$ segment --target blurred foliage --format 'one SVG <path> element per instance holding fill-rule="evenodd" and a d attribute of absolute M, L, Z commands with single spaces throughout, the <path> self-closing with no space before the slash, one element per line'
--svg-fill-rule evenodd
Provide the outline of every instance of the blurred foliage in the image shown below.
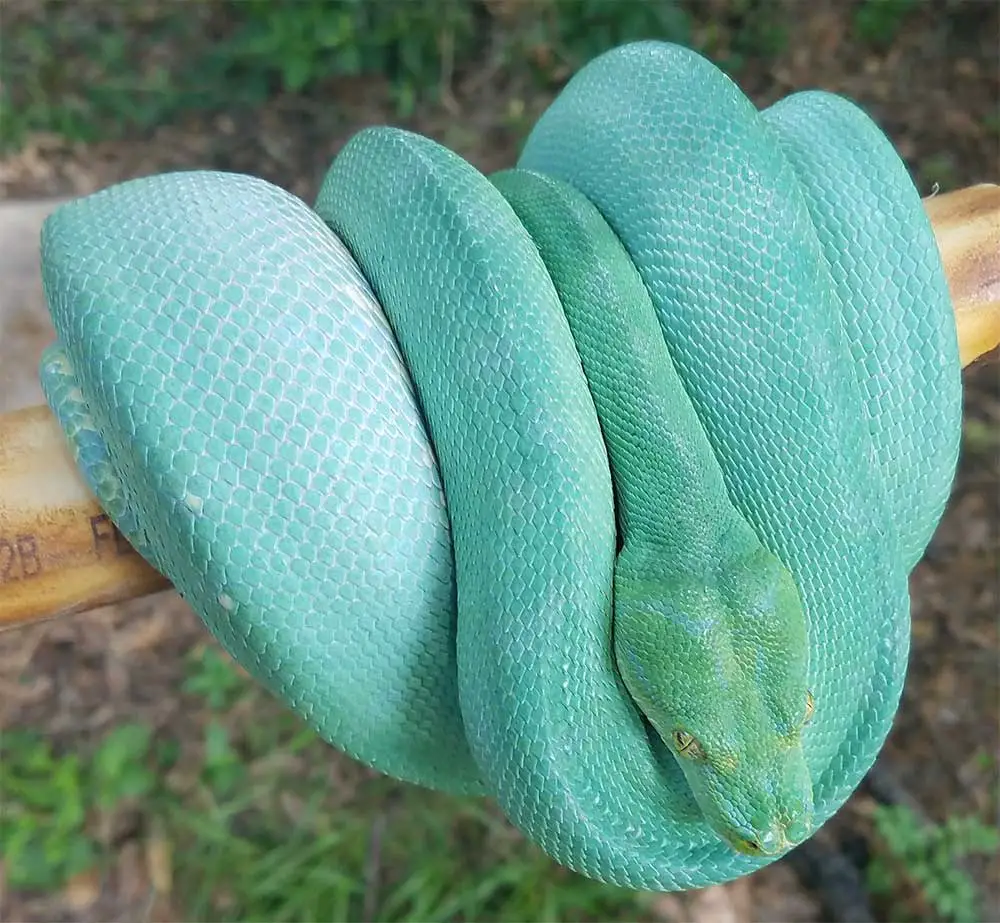
<path fill-rule="evenodd" d="M 126 829 L 143 844 L 152 882 L 171 889 L 170 899 L 186 919 L 297 921 L 303 920 L 458 921 L 466 920 L 637 921 L 652 919 L 646 895 L 589 881 L 555 864 L 519 834 L 485 801 L 447 797 L 375 776 L 335 754 L 311 730 L 249 680 L 217 646 L 205 645 L 190 654 L 184 686 L 187 717 L 201 732 L 180 738 L 138 723 L 117 726 L 91 744 L 79 741 L 61 748 L 33 733 L 5 732 L 0 743 L 0 858 L 9 888 L 52 893 L 70 889 L 74 876 L 113 874 Z"/>
<path fill-rule="evenodd" d="M 94 741 L 61 746 L 30 732 L 8 731 L 0 739 L 0 857 L 8 888 L 56 893 L 79 876 L 113 874 L 125 829 L 143 843 L 151 882 L 169 890 L 173 905 L 189 919 L 228 921 L 255 919 L 274 921 L 370 919 L 384 921 L 639 921 L 655 919 L 655 896 L 596 883 L 558 866 L 519 834 L 485 801 L 444 796 L 379 777 L 333 753 L 309 728 L 247 678 L 213 642 L 190 653 L 183 684 L 188 728 L 181 737 L 140 723 L 119 724 Z M 979 894 L 961 863 L 965 856 L 995 853 L 1000 844 L 998 831 L 971 817 L 952 817 L 939 825 L 923 824 L 906 808 L 882 808 L 876 811 L 874 848 L 868 867 L 868 887 L 892 920 L 977 923 Z"/>
<path fill-rule="evenodd" d="M 936 920 L 942 923 L 978 923 L 980 916 L 976 887 L 971 877 L 959 864 L 970 855 L 995 855 L 1000 846 L 1000 831 L 984 824 L 978 818 L 953 816 L 940 825 L 922 823 L 911 810 L 902 806 L 880 806 L 874 817 L 879 848 L 868 867 L 868 886 L 873 895 L 887 900 L 890 918 L 897 921 Z"/>
<path fill-rule="evenodd" d="M 660 38 L 697 45 L 731 70 L 737 70 L 748 56 L 774 54 L 786 41 L 773 5 L 765 0 L 716 0 L 707 6 L 695 0 L 303 0 L 252 0 L 186 3 L 152 0 L 125 4 L 80 0 L 73 4 L 45 3 L 40 12 L 6 12 L 4 52 L 0 59 L 0 149 L 16 148 L 30 132 L 52 132 L 71 140 L 91 141 L 151 129 L 193 110 L 231 110 L 256 106 L 280 93 L 330 99 L 331 80 L 363 76 L 384 81 L 401 117 L 449 92 L 452 80 L 471 69 L 486 67 L 498 85 L 527 80 L 543 87 L 557 86 L 598 52 L 631 39 Z"/>
<path fill-rule="evenodd" d="M 861 40 L 879 48 L 887 48 L 899 33 L 909 15 L 917 10 L 920 0 L 861 0 L 854 12 L 853 19 L 854 32 Z"/>

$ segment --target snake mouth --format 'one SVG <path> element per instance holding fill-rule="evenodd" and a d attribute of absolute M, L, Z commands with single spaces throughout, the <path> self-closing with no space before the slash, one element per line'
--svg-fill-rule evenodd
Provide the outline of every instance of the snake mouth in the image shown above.
<path fill-rule="evenodd" d="M 809 833 L 809 825 L 794 824 L 790 836 L 787 828 L 780 824 L 776 824 L 764 833 L 737 832 L 730 830 L 723 834 L 725 841 L 737 852 L 744 855 L 761 858 L 778 856 L 805 840 Z"/>
<path fill-rule="evenodd" d="M 755 857 L 768 857 L 778 855 L 792 845 L 783 835 L 773 840 L 766 840 L 765 846 L 765 838 L 744 838 L 737 835 L 726 836 L 726 840 L 733 849 L 740 854 Z"/>

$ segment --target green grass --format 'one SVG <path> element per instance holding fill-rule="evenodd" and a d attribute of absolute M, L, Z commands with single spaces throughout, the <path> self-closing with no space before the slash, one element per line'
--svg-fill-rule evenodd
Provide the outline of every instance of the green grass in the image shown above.
<path fill-rule="evenodd" d="M 327 919 L 424 920 L 648 920 L 647 896 L 591 882 L 556 865 L 506 823 L 490 803 L 430 793 L 370 774 L 334 753 L 298 720 L 241 675 L 215 646 L 207 646 L 191 656 L 184 688 L 199 730 L 191 739 L 177 740 L 137 723 L 118 726 L 88 748 L 58 748 L 34 733 L 6 732 L 0 742 L 0 841 L 9 889 L 56 892 L 79 872 L 110 869 L 118 851 L 108 832 L 120 828 L 115 819 L 131 811 L 144 837 L 154 836 L 172 858 L 173 901 L 188 919 L 293 921 Z"/>

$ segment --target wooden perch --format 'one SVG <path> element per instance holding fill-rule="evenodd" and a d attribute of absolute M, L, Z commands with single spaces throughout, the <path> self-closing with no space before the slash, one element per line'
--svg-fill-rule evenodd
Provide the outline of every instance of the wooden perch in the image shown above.
<path fill-rule="evenodd" d="M 34 407 L 0 416 L 0 628 L 39 621 L 149 594 L 170 587 L 167 580 L 151 568 L 115 529 L 77 473 L 61 433 L 47 407 Z M 1000 344 L 1000 185 L 980 185 L 925 200 L 944 263 L 952 298 L 963 368 Z"/>
<path fill-rule="evenodd" d="M 946 272 L 959 336 L 960 357 L 963 368 L 1000 345 L 1000 185 L 982 184 L 924 200 L 926 211 L 931 220 Z"/>

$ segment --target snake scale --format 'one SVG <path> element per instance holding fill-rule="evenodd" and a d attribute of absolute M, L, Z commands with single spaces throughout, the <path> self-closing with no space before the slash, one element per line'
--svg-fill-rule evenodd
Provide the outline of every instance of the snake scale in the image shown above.
<path fill-rule="evenodd" d="M 87 481 L 121 532 L 172 583 L 238 661 L 337 748 L 386 774 L 430 788 L 493 797 L 513 823 L 558 861 L 588 876 L 636 888 L 674 890 L 730 880 L 772 861 L 832 816 L 865 775 L 890 729 L 906 671 L 909 625 L 907 578 L 943 513 L 958 456 L 961 394 L 957 341 L 941 261 L 917 191 L 887 139 L 857 106 L 828 92 L 799 92 L 760 112 L 716 66 L 687 48 L 648 40 L 605 52 L 575 75 L 535 125 L 515 167 L 488 178 L 443 146 L 414 133 L 382 126 L 357 133 L 334 159 L 313 208 L 261 179 L 219 172 L 183 172 L 128 181 L 62 207 L 43 228 L 43 280 L 58 339 L 42 358 L 41 383 Z"/>

